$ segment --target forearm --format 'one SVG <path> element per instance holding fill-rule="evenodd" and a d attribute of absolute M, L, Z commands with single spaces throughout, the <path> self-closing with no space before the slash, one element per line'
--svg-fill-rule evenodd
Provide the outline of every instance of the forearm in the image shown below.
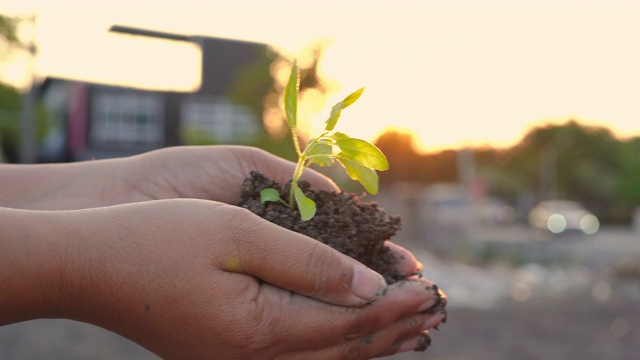
<path fill-rule="evenodd" d="M 114 207 L 64 211 L 44 211 L 4 208 L 0 207 L 0 326 L 40 318 L 62 318 L 83 321 L 124 331 L 120 326 L 133 314 L 122 314 L 131 309 L 130 302 L 141 303 L 132 290 L 120 292 L 119 287 L 125 284 L 132 266 L 136 266 L 138 259 L 132 247 L 135 239 L 119 242 L 132 234 L 118 226 L 123 224 L 122 208 Z M 144 283 L 137 283 L 132 289 L 143 288 L 149 279 L 145 279 Z M 124 257 L 120 248 L 128 249 Z M 114 318 L 114 311 L 120 315 Z"/>
<path fill-rule="evenodd" d="M 61 291 L 63 280 L 65 244 L 64 237 L 56 235 L 61 232 L 55 226 L 55 220 L 50 216 L 54 213 L 0 208 L 0 325 L 44 317 L 57 317 L 60 310 L 61 298 Z"/>
<path fill-rule="evenodd" d="M 117 202 L 118 196 L 124 192 L 125 181 L 122 177 L 114 176 L 122 171 L 122 166 L 116 165 L 119 160 L 104 160 L 62 164 L 10 165 L 4 164 L 0 166 L 0 206 L 10 208 L 40 210 L 57 210 L 76 209 L 110 205 Z"/>

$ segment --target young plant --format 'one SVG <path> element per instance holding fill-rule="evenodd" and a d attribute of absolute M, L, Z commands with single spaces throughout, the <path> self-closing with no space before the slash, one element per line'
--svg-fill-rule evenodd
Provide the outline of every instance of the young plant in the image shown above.
<path fill-rule="evenodd" d="M 303 152 L 300 146 L 297 133 L 297 102 L 299 81 L 297 64 L 294 63 L 285 91 L 284 101 L 287 124 L 291 130 L 293 142 L 298 158 L 291 185 L 288 201 L 281 199 L 278 191 L 272 188 L 261 190 L 261 202 L 282 202 L 292 209 L 296 203 L 303 222 L 310 219 L 316 214 L 316 206 L 312 199 L 307 197 L 299 187 L 298 182 L 305 168 L 313 164 L 324 166 L 331 166 L 335 160 L 342 165 L 351 179 L 359 181 L 369 194 L 377 194 L 379 178 L 375 170 L 388 170 L 388 162 L 384 154 L 374 145 L 364 140 L 352 138 L 343 133 L 333 131 L 341 115 L 342 110 L 354 103 L 363 94 L 364 88 L 355 91 L 332 107 L 331 113 L 325 123 L 325 127 L 320 135 L 310 140 Z"/>

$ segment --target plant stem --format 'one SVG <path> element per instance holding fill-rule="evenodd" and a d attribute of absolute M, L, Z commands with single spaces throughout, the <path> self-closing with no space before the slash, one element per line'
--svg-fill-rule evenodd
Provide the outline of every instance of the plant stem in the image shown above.
<path fill-rule="evenodd" d="M 289 207 L 293 209 L 295 188 L 297 187 L 297 181 L 301 175 L 302 169 L 306 160 L 306 155 L 305 157 L 300 147 L 299 141 L 297 137 L 296 129 L 291 127 L 291 132 L 293 143 L 298 159 L 295 170 L 293 175 L 292 180 L 290 191 L 289 202 Z"/>
<path fill-rule="evenodd" d="M 291 128 L 292 139 L 296 153 L 300 159 L 301 155 L 302 157 L 302 152 L 300 147 L 299 142 L 295 128 Z"/>
<path fill-rule="evenodd" d="M 293 176 L 291 185 L 289 201 L 290 208 L 293 208 L 295 188 L 299 187 L 297 184 L 299 179 L 301 176 L 304 169 L 304 164 L 307 158 L 306 153 L 300 153 Z"/>

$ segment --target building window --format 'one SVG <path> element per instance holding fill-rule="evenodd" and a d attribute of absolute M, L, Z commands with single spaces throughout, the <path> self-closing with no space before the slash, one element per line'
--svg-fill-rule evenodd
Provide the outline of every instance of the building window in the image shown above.
<path fill-rule="evenodd" d="M 233 104 L 223 97 L 197 95 L 186 97 L 181 107 L 181 121 L 183 140 L 187 143 L 247 143 L 255 140 L 258 135 L 258 120 L 249 107 L 244 105 Z"/>
<path fill-rule="evenodd" d="M 92 99 L 92 119 L 90 131 L 90 142 L 97 146 L 161 146 L 164 141 L 164 116 L 162 96 L 158 94 L 143 93 L 134 91 L 116 91 L 110 90 L 106 91 L 96 90 Z"/>

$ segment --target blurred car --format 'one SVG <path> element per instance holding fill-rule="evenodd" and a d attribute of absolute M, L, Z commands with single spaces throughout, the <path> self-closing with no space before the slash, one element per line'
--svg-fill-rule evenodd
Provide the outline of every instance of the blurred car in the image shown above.
<path fill-rule="evenodd" d="M 534 207 L 529 214 L 528 219 L 530 225 L 535 228 L 549 231 L 555 234 L 559 234 L 572 231 L 578 231 L 587 234 L 593 234 L 597 232 L 600 226 L 598 218 L 575 201 L 561 200 L 549 200 L 541 202 Z"/>
<path fill-rule="evenodd" d="M 481 223 L 488 225 L 512 225 L 516 219 L 516 212 L 514 208 L 502 200 L 494 197 L 483 197 L 473 201 L 474 215 L 479 219 Z"/>

